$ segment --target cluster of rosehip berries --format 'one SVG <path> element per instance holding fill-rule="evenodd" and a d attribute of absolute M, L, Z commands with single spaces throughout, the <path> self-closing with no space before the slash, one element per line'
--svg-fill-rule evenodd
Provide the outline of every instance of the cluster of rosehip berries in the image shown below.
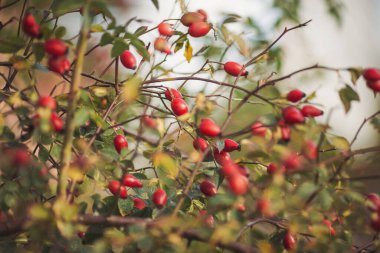
<path fill-rule="evenodd" d="M 57 104 L 55 99 L 49 96 L 40 96 L 39 100 L 38 101 L 38 106 L 41 108 L 45 108 L 51 110 L 50 119 L 50 121 L 51 125 L 55 132 L 59 132 L 63 131 L 64 127 L 64 123 L 63 121 L 55 111 L 57 107 Z M 39 125 L 40 116 L 41 115 L 37 114 L 33 117 L 33 122 L 35 126 Z"/>
<path fill-rule="evenodd" d="M 363 71 L 363 76 L 366 81 L 367 86 L 375 92 L 380 92 L 380 71 L 374 68 L 368 68 Z"/>
<path fill-rule="evenodd" d="M 52 38 L 45 41 L 44 46 L 44 51 L 50 55 L 48 62 L 48 67 L 50 70 L 62 75 L 70 69 L 70 62 L 66 56 L 68 51 L 68 47 L 65 42 L 59 39 Z M 40 25 L 36 21 L 32 14 L 26 14 L 22 23 L 23 32 L 33 38 L 41 38 L 42 36 Z"/>

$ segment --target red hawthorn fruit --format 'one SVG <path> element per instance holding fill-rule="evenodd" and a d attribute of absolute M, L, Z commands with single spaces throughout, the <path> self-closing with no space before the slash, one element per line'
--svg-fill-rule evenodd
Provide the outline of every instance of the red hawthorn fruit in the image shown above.
<path fill-rule="evenodd" d="M 376 80 L 378 81 L 367 81 L 367 86 L 375 92 L 380 92 L 380 80 Z"/>
<path fill-rule="evenodd" d="M 366 200 L 366 204 L 367 208 L 371 211 L 375 211 L 380 210 L 380 197 L 375 193 L 371 193 L 367 195 Z"/>
<path fill-rule="evenodd" d="M 26 14 L 22 22 L 22 28 L 25 34 L 29 35 L 30 37 L 37 38 L 41 37 L 40 25 L 37 23 L 33 15 L 31 14 Z"/>
<path fill-rule="evenodd" d="M 219 152 L 218 150 L 214 150 L 214 153 L 213 154 L 215 159 L 218 164 L 223 165 L 229 163 L 231 160 L 230 154 L 227 152 L 223 151 Z"/>
<path fill-rule="evenodd" d="M 83 231 L 79 231 L 77 234 L 78 237 L 80 238 L 84 238 L 85 236 L 85 232 Z"/>
<path fill-rule="evenodd" d="M 302 115 L 305 117 L 315 117 L 323 115 L 323 111 L 311 105 L 305 105 L 301 110 Z"/>
<path fill-rule="evenodd" d="M 193 142 L 193 146 L 195 150 L 198 150 L 204 152 L 208 147 L 208 142 L 204 139 L 200 137 L 196 138 Z"/>
<path fill-rule="evenodd" d="M 146 204 L 142 199 L 138 198 L 134 198 L 133 200 L 134 204 L 134 206 L 136 209 L 143 210 L 146 206 Z"/>
<path fill-rule="evenodd" d="M 63 131 L 64 127 L 64 123 L 62 119 L 59 117 L 57 113 L 53 112 L 51 114 L 50 120 L 53 128 L 55 132 L 59 132 Z"/>
<path fill-rule="evenodd" d="M 200 191 L 205 195 L 208 197 L 212 197 L 212 196 L 216 195 L 217 191 L 216 185 L 211 181 L 209 180 L 203 180 L 200 184 Z"/>
<path fill-rule="evenodd" d="M 229 155 L 227 152 L 228 156 L 228 159 L 224 159 L 222 166 L 220 171 L 222 175 L 226 177 L 230 177 L 234 175 L 239 173 L 241 174 L 239 166 L 232 161 L 230 160 Z"/>
<path fill-rule="evenodd" d="M 302 164 L 302 162 L 301 158 L 298 154 L 294 153 L 292 153 L 288 155 L 284 158 L 283 164 L 288 171 L 296 170 L 300 168 Z"/>
<path fill-rule="evenodd" d="M 291 90 L 287 95 L 287 100 L 291 102 L 295 103 L 299 101 L 304 97 L 306 96 L 306 94 L 300 90 L 298 89 L 293 89 L 295 90 Z"/>
<path fill-rule="evenodd" d="M 239 174 L 234 174 L 230 177 L 228 177 L 228 184 L 230 189 L 234 194 L 239 195 L 245 194 L 248 190 L 248 185 L 249 181 L 248 181 L 247 177 L 244 176 L 238 173 Z"/>
<path fill-rule="evenodd" d="M 276 173 L 283 173 L 285 171 L 285 167 L 282 165 L 280 165 L 280 166 L 274 163 L 270 163 L 267 167 L 267 173 L 271 175 L 272 175 Z"/>
<path fill-rule="evenodd" d="M 137 61 L 134 55 L 129 50 L 125 50 L 120 56 L 120 60 L 122 64 L 125 68 L 132 69 L 132 70 L 136 69 L 137 63 Z"/>
<path fill-rule="evenodd" d="M 252 135 L 257 136 L 265 137 L 266 136 L 267 128 L 260 122 L 254 122 L 256 123 L 252 124 L 251 129 Z"/>
<path fill-rule="evenodd" d="M 291 106 L 284 108 L 282 111 L 282 113 L 284 120 L 286 123 L 291 125 L 296 124 L 300 124 L 304 123 L 305 119 L 304 116 L 299 109 L 293 106 Z"/>
<path fill-rule="evenodd" d="M 158 31 L 160 34 L 160 35 L 169 37 L 173 35 L 174 33 L 174 31 L 171 25 L 167 23 L 160 23 L 158 26 Z"/>
<path fill-rule="evenodd" d="M 122 199 L 126 199 L 128 198 L 128 194 L 127 190 L 125 186 L 120 186 L 119 197 Z"/>
<path fill-rule="evenodd" d="M 246 211 L 246 206 L 243 204 L 239 204 L 237 205 L 237 209 L 239 212 L 243 212 L 242 213 Z"/>
<path fill-rule="evenodd" d="M 281 137 L 282 141 L 287 142 L 290 140 L 291 136 L 291 127 L 287 125 L 284 121 L 284 120 L 281 119 L 278 123 L 278 124 L 280 128 L 281 133 Z"/>
<path fill-rule="evenodd" d="M 202 9 L 198 9 L 197 12 L 198 13 L 202 15 L 203 15 L 204 19 L 205 22 L 208 18 L 208 15 L 206 11 Z"/>
<path fill-rule="evenodd" d="M 302 150 L 302 154 L 308 159 L 311 160 L 315 160 L 317 158 L 318 154 L 318 148 L 316 144 L 312 141 L 309 140 L 304 142 Z"/>
<path fill-rule="evenodd" d="M 38 106 L 40 107 L 47 108 L 53 110 L 55 110 L 57 108 L 57 104 L 54 98 L 53 98 L 49 96 L 40 96 L 39 100 L 38 101 Z"/>
<path fill-rule="evenodd" d="M 209 23 L 203 22 L 194 22 L 189 28 L 188 32 L 190 36 L 195 37 L 202 37 L 208 34 L 211 29 L 211 25 Z"/>
<path fill-rule="evenodd" d="M 157 123 L 154 118 L 151 117 L 147 115 L 146 115 L 142 117 L 142 123 L 147 127 L 154 129 L 157 127 Z"/>
<path fill-rule="evenodd" d="M 153 193 L 152 198 L 153 203 L 155 204 L 157 208 L 161 209 L 162 208 L 166 205 L 167 201 L 167 196 L 166 192 L 162 189 L 159 188 Z"/>
<path fill-rule="evenodd" d="M 109 182 L 108 187 L 109 191 L 115 196 L 117 196 L 119 193 L 121 185 L 119 181 L 117 180 L 113 180 Z"/>
<path fill-rule="evenodd" d="M 68 50 L 68 48 L 64 41 L 54 38 L 52 39 L 47 39 L 49 40 L 45 41 L 44 46 L 45 52 L 53 56 L 54 57 L 58 57 L 62 56 L 66 54 Z"/>
<path fill-rule="evenodd" d="M 364 70 L 362 74 L 365 79 L 365 80 L 370 81 L 375 81 L 380 80 L 380 71 L 378 69 L 372 68 L 368 68 Z"/>
<path fill-rule="evenodd" d="M 245 70 L 242 70 L 243 66 L 237 62 L 229 61 L 224 64 L 224 70 L 229 74 L 236 77 L 238 76 L 241 71 L 241 76 L 246 76 L 248 75 L 248 71 L 244 69 Z"/>
<path fill-rule="evenodd" d="M 114 139 L 114 146 L 117 152 L 120 154 L 122 149 L 124 148 L 128 148 L 128 143 L 125 137 L 121 135 L 116 135 Z"/>
<path fill-rule="evenodd" d="M 183 25 L 189 27 L 194 23 L 197 22 L 202 22 L 206 20 L 206 16 L 205 18 L 204 14 L 197 12 L 187 12 L 189 13 L 185 13 L 181 18 L 181 20 L 180 20 Z"/>
<path fill-rule="evenodd" d="M 48 69 L 59 74 L 62 75 L 67 71 L 70 69 L 70 61 L 64 56 L 60 57 L 53 57 L 49 58 L 48 63 Z"/>
<path fill-rule="evenodd" d="M 169 43 L 163 38 L 157 38 L 154 43 L 154 48 L 158 51 L 163 53 L 170 54 L 172 53 L 170 47 Z"/>
<path fill-rule="evenodd" d="M 143 187 L 143 185 L 141 181 L 137 178 L 134 176 L 130 174 L 127 174 L 126 176 L 125 174 L 122 180 L 122 185 L 125 186 L 133 188 L 139 188 Z"/>
<path fill-rule="evenodd" d="M 296 240 L 294 236 L 288 231 L 287 231 L 283 239 L 283 245 L 286 250 L 291 251 L 295 250 L 296 246 Z"/>
<path fill-rule="evenodd" d="M 336 231 L 335 230 L 332 226 L 332 225 L 331 221 L 330 221 L 326 219 L 325 219 L 321 222 L 326 225 L 329 230 L 329 232 L 331 236 L 335 236 L 336 235 Z"/>
<path fill-rule="evenodd" d="M 240 150 L 241 148 L 240 144 L 235 141 L 231 139 L 225 139 L 224 142 L 224 147 L 223 151 L 227 152 L 231 152 L 237 150 L 241 151 Z"/>
<path fill-rule="evenodd" d="M 183 99 L 179 98 L 174 98 L 171 103 L 171 107 L 173 112 L 176 116 L 180 116 L 186 114 L 188 111 L 188 107 L 186 103 Z"/>
<path fill-rule="evenodd" d="M 14 148 L 16 149 L 12 149 L 10 153 L 10 159 L 13 165 L 18 166 L 27 166 L 31 161 L 31 157 L 29 153 L 26 148 Z"/>
<path fill-rule="evenodd" d="M 256 203 L 256 207 L 257 209 L 260 213 L 262 215 L 265 217 L 269 217 L 273 216 L 273 213 L 271 209 L 271 205 L 269 199 L 268 199 L 264 197 L 258 199 Z"/>
<path fill-rule="evenodd" d="M 205 136 L 212 137 L 216 137 L 220 135 L 221 134 L 221 130 L 220 128 L 212 119 L 208 118 L 203 118 L 205 119 L 202 119 L 200 124 L 198 128 L 200 133 Z"/>
<path fill-rule="evenodd" d="M 167 88 L 164 94 L 165 94 L 166 99 L 169 99 L 167 100 L 172 101 L 173 98 L 183 98 L 181 93 L 177 90 L 173 88 Z"/>

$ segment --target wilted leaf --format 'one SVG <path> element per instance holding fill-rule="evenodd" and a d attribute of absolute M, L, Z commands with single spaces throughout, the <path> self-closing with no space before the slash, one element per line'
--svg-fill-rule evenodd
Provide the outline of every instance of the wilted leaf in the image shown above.
<path fill-rule="evenodd" d="M 350 145 L 346 138 L 342 137 L 341 137 L 336 136 L 331 138 L 331 137 L 328 138 L 330 143 L 337 149 L 346 151 L 350 149 Z"/>
<path fill-rule="evenodd" d="M 361 75 L 363 70 L 362 68 L 348 68 L 347 70 L 350 72 L 351 76 L 351 80 L 354 85 L 355 85 L 358 79 Z"/>
<path fill-rule="evenodd" d="M 339 93 L 340 98 L 344 106 L 346 113 L 350 110 L 351 106 L 351 102 L 356 101 L 360 101 L 360 99 L 358 95 L 350 86 L 346 85 L 346 87 L 340 90 Z"/>
<path fill-rule="evenodd" d="M 185 50 L 184 55 L 188 63 L 190 63 L 191 60 L 193 55 L 193 49 L 191 45 L 190 44 L 189 40 L 188 39 L 185 46 Z"/>
<path fill-rule="evenodd" d="M 155 153 L 153 157 L 153 164 L 157 169 L 157 170 L 162 172 L 163 175 L 173 179 L 178 175 L 178 171 L 179 171 L 176 163 L 172 158 L 171 156 L 166 153 L 160 152 L 156 153 Z"/>

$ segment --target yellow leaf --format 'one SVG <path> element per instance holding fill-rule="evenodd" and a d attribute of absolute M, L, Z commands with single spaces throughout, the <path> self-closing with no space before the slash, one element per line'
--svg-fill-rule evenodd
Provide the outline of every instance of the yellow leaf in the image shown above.
<path fill-rule="evenodd" d="M 348 141 L 343 137 L 335 137 L 331 140 L 333 145 L 336 149 L 341 150 L 348 151 L 350 149 L 350 145 Z"/>
<path fill-rule="evenodd" d="M 187 61 L 190 63 L 191 60 L 193 55 L 192 52 L 193 54 L 193 48 L 191 46 L 189 41 L 187 41 L 185 46 L 185 50 L 184 55 Z"/>
<path fill-rule="evenodd" d="M 123 91 L 122 93 L 124 102 L 128 104 L 134 101 L 135 101 L 139 94 L 141 82 L 141 79 L 137 77 L 133 77 L 125 82 L 123 85 L 124 86 Z"/>
<path fill-rule="evenodd" d="M 104 28 L 99 24 L 95 24 L 91 26 L 91 32 L 103 32 L 104 30 Z"/>
<path fill-rule="evenodd" d="M 160 172 L 164 175 L 161 176 L 165 176 L 170 178 L 173 179 L 177 176 L 178 172 L 178 168 L 176 163 L 171 157 L 171 156 L 166 153 L 160 152 L 154 154 L 153 159 L 153 164 L 157 169 L 158 167 L 158 172 Z"/>

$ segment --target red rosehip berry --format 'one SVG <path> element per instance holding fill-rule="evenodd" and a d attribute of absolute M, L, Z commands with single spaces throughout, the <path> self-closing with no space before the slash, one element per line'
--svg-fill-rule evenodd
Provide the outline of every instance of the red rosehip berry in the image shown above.
<path fill-rule="evenodd" d="M 380 217 L 378 213 L 376 213 L 372 215 L 370 219 L 370 225 L 372 229 L 378 232 L 379 230 L 380 232 Z"/>
<path fill-rule="evenodd" d="M 264 216 L 265 217 L 269 217 L 273 216 L 273 213 L 271 209 L 271 205 L 270 200 L 264 197 L 258 199 L 256 203 L 256 207 L 260 214 Z"/>
<path fill-rule="evenodd" d="M 237 205 L 237 209 L 239 212 L 243 212 L 242 213 L 246 211 L 246 206 L 243 204 L 239 204 Z"/>
<path fill-rule="evenodd" d="M 113 180 L 109 182 L 108 187 L 109 191 L 115 196 L 117 196 L 119 193 L 121 185 L 119 181 L 117 180 Z"/>
<path fill-rule="evenodd" d="M 209 180 L 203 180 L 200 184 L 200 191 L 205 195 L 208 197 L 212 197 L 212 196 L 216 195 L 217 191 L 216 185 L 212 182 Z"/>
<path fill-rule="evenodd" d="M 173 35 L 174 33 L 174 31 L 171 25 L 167 23 L 160 23 L 158 26 L 158 31 L 160 34 L 160 35 L 169 37 Z"/>
<path fill-rule="evenodd" d="M 311 105 L 305 105 L 301 110 L 302 115 L 305 117 L 315 117 L 323 115 L 323 111 Z"/>
<path fill-rule="evenodd" d="M 296 246 L 296 242 L 297 244 L 295 237 L 288 231 L 287 231 L 283 239 L 283 245 L 286 250 L 291 251 L 295 250 Z"/>
<path fill-rule="evenodd" d="M 197 12 L 198 13 L 202 15 L 203 15 L 204 19 L 205 22 L 208 18 L 208 15 L 206 11 L 202 9 L 198 9 Z"/>
<path fill-rule="evenodd" d="M 53 56 L 54 57 L 58 57 L 62 56 L 66 54 L 68 50 L 68 48 L 64 41 L 63 41 L 59 39 L 54 39 L 54 38 L 52 39 L 47 39 L 49 40 L 45 41 L 44 46 L 45 52 Z"/>
<path fill-rule="evenodd" d="M 299 101 L 304 97 L 306 96 L 306 94 L 300 90 L 296 89 L 292 90 L 287 94 L 287 100 L 291 102 L 295 103 Z"/>
<path fill-rule="evenodd" d="M 114 139 L 114 146 L 117 152 L 120 154 L 122 149 L 127 148 L 128 148 L 128 143 L 125 137 L 121 135 L 116 135 Z"/>
<path fill-rule="evenodd" d="M 177 90 L 173 88 L 167 88 L 165 92 L 165 97 L 170 101 L 171 101 L 175 98 L 182 98 L 182 94 Z"/>
<path fill-rule="evenodd" d="M 59 74 L 62 75 L 69 70 L 70 70 L 70 61 L 64 56 L 60 57 L 53 57 L 49 58 L 48 63 L 48 69 Z"/>
<path fill-rule="evenodd" d="M 296 170 L 300 168 L 302 164 L 302 162 L 301 158 L 298 154 L 294 153 L 291 153 L 286 156 L 283 162 L 284 165 L 287 170 L 290 171 Z"/>
<path fill-rule="evenodd" d="M 243 174 L 239 171 L 241 170 L 239 166 L 237 164 L 230 160 L 229 154 L 227 153 L 225 154 L 228 154 L 228 157 L 223 159 L 222 162 L 224 162 L 220 165 L 222 165 L 220 172 L 223 176 L 228 177 L 230 177 L 236 174 L 240 174 L 239 173 L 242 175 Z"/>
<path fill-rule="evenodd" d="M 266 136 L 267 128 L 260 122 L 254 122 L 256 123 L 252 124 L 251 129 L 252 135 L 257 136 L 265 137 Z"/>
<path fill-rule="evenodd" d="M 215 159 L 218 164 L 223 165 L 230 162 L 231 160 L 230 154 L 227 152 L 223 151 L 219 152 L 218 150 L 215 150 L 213 154 Z"/>
<path fill-rule="evenodd" d="M 147 115 L 144 115 L 142 118 L 142 122 L 146 127 L 154 129 L 157 127 L 157 123 L 155 119 Z"/>
<path fill-rule="evenodd" d="M 380 197 L 375 193 L 371 193 L 366 196 L 366 204 L 367 208 L 371 211 L 375 211 L 380 210 Z"/>
<path fill-rule="evenodd" d="M 250 174 L 249 171 L 249 170 L 246 166 L 242 166 L 238 165 L 239 170 L 238 171 L 240 174 L 248 178 Z"/>
<path fill-rule="evenodd" d="M 157 38 L 154 43 L 154 48 L 158 51 L 163 53 L 170 54 L 172 53 L 170 47 L 169 43 L 163 38 Z"/>
<path fill-rule="evenodd" d="M 300 124 L 304 123 L 305 119 L 304 116 L 298 108 L 292 106 L 288 106 L 290 107 L 287 107 L 282 110 L 282 113 L 284 120 L 286 123 L 291 125 L 296 124 Z"/>
<path fill-rule="evenodd" d="M 142 199 L 138 198 L 134 198 L 133 200 L 134 204 L 134 206 L 136 209 L 143 210 L 146 206 L 146 204 Z"/>
<path fill-rule="evenodd" d="M 180 20 L 183 25 L 189 27 L 194 23 L 198 22 L 202 22 L 206 20 L 206 18 L 203 14 L 196 12 L 187 12 L 189 13 L 185 13 L 181 18 L 181 20 Z"/>
<path fill-rule="evenodd" d="M 364 70 L 362 74 L 365 79 L 365 80 L 370 81 L 375 81 L 380 80 L 380 71 L 378 69 L 372 68 L 368 68 Z"/>
<path fill-rule="evenodd" d="M 26 14 L 22 22 L 22 28 L 25 34 L 29 35 L 30 37 L 37 38 L 41 37 L 40 25 L 37 23 L 33 15 L 31 14 Z"/>
<path fill-rule="evenodd" d="M 280 127 L 281 135 L 281 140 L 285 142 L 288 142 L 290 140 L 291 136 L 291 127 L 284 122 L 284 120 L 280 120 L 278 123 L 279 127 Z"/>
<path fill-rule="evenodd" d="M 201 210 L 200 209 L 199 214 L 203 219 L 204 222 L 207 226 L 212 227 L 214 226 L 214 217 L 212 215 L 208 214 L 207 210 Z"/>
<path fill-rule="evenodd" d="M 153 193 L 152 198 L 153 203 L 155 204 L 157 208 L 161 209 L 162 208 L 166 205 L 167 201 L 167 196 L 166 192 L 162 189 L 159 188 Z"/>
<path fill-rule="evenodd" d="M 195 37 L 202 37 L 208 34 L 211 29 L 211 25 L 209 23 L 203 22 L 194 22 L 189 28 L 188 32 L 190 36 Z"/>
<path fill-rule="evenodd" d="M 239 195 L 245 194 L 248 190 L 248 185 L 249 181 L 248 181 L 247 177 L 244 176 L 240 174 L 233 174 L 232 176 L 227 178 L 228 182 L 229 188 L 234 194 Z"/>
<path fill-rule="evenodd" d="M 207 141 L 204 139 L 200 137 L 196 138 L 193 142 L 193 146 L 195 150 L 198 150 L 204 152 L 208 147 L 209 146 Z"/>
<path fill-rule="evenodd" d="M 313 142 L 309 140 L 304 142 L 302 150 L 302 154 L 308 159 L 311 160 L 315 160 L 318 156 L 318 149 L 317 145 Z"/>
<path fill-rule="evenodd" d="M 64 123 L 62 119 L 59 117 L 57 113 L 53 112 L 51 114 L 50 120 L 53 128 L 55 132 L 59 132 L 63 131 L 64 127 Z"/>
<path fill-rule="evenodd" d="M 224 147 L 223 151 L 227 152 L 231 152 L 237 150 L 241 151 L 240 150 L 241 148 L 240 144 L 235 141 L 231 139 L 225 139 L 224 142 Z"/>
<path fill-rule="evenodd" d="M 171 103 L 171 107 L 173 112 L 176 116 L 181 116 L 187 113 L 188 113 L 188 107 L 186 103 L 183 99 L 178 98 L 174 98 Z"/>
<path fill-rule="evenodd" d="M 79 231 L 77 234 L 78 237 L 80 238 L 84 238 L 86 233 L 83 231 Z"/>
<path fill-rule="evenodd" d="M 240 76 L 246 76 L 248 75 L 248 71 L 244 69 L 242 65 L 236 62 L 231 61 L 224 63 L 224 70 L 229 74 L 236 77 L 240 75 L 238 74 L 241 72 Z"/>
<path fill-rule="evenodd" d="M 128 50 L 125 50 L 120 56 L 120 60 L 122 64 L 125 68 L 132 69 L 132 70 L 136 69 L 137 63 L 135 56 Z"/>
<path fill-rule="evenodd" d="M 39 100 L 38 101 L 38 106 L 40 107 L 47 108 L 53 110 L 55 110 L 57 108 L 57 104 L 54 98 L 53 98 L 49 96 L 40 96 Z"/>
<path fill-rule="evenodd" d="M 205 119 L 202 119 L 200 124 L 198 128 L 199 128 L 199 131 L 202 135 L 210 137 L 216 137 L 220 135 L 221 134 L 221 130 L 220 128 L 212 119 L 208 118 L 203 118 Z"/>
<path fill-rule="evenodd" d="M 285 171 L 285 167 L 282 165 L 278 165 L 274 163 L 270 163 L 267 167 L 267 173 L 271 175 L 272 175 L 276 173 L 283 173 Z"/>
<path fill-rule="evenodd" d="M 122 199 L 126 199 L 128 198 L 128 194 L 127 190 L 125 186 L 120 186 L 119 195 L 120 198 Z"/>
<path fill-rule="evenodd" d="M 380 92 L 380 78 L 379 80 L 373 81 L 367 81 L 367 86 L 375 92 Z"/>
<path fill-rule="evenodd" d="M 322 223 L 326 225 L 328 229 L 331 236 L 335 236 L 336 235 L 336 231 L 335 230 L 332 226 L 332 225 L 331 221 L 330 221 L 326 219 L 325 219 L 321 221 L 323 222 Z"/>
<path fill-rule="evenodd" d="M 31 161 L 31 156 L 26 148 L 23 148 L 19 147 L 21 148 L 16 148 L 11 150 L 10 155 L 10 160 L 14 166 L 27 166 Z"/>
<path fill-rule="evenodd" d="M 139 188 L 143 187 L 143 185 L 141 181 L 137 178 L 134 176 L 130 174 L 128 174 L 123 177 L 122 182 L 123 186 L 125 186 L 135 188 Z"/>

